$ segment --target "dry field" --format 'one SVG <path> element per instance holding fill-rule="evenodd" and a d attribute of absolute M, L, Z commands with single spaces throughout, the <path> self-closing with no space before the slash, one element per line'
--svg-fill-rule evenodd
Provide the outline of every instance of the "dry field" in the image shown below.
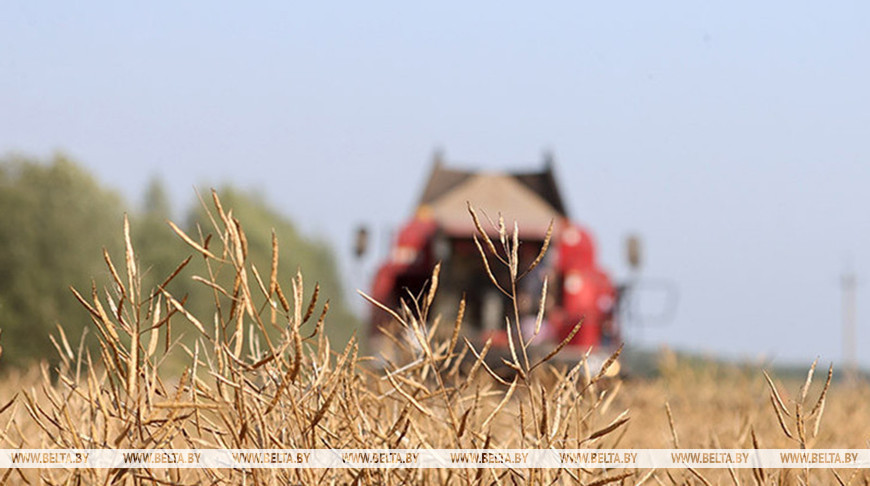
<path fill-rule="evenodd" d="M 535 358 L 519 336 L 509 359 L 514 375 L 506 380 L 491 371 L 483 358 L 489 347 L 472 348 L 459 334 L 461 316 L 428 316 L 437 286 L 437 269 L 426 293 L 391 312 L 407 331 L 395 340 L 405 356 L 381 369 L 362 356 L 354 339 L 343 349 L 331 349 L 322 328 L 329 325 L 328 302 L 314 291 L 311 299 L 303 299 L 303 278 L 298 274 L 287 289 L 277 284 L 278 243 L 274 240 L 272 268 L 258 269 L 247 262 L 247 243 L 241 226 L 214 196 L 211 202 L 212 237 L 193 237 L 173 228 L 208 265 L 208 274 L 193 277 L 214 290 L 215 317 L 192 316 L 178 298 L 161 289 L 143 289 L 127 226 L 125 263 L 106 261 L 116 283 L 106 292 L 79 289 L 78 298 L 91 315 L 101 351 L 88 354 L 60 332 L 54 337 L 62 361 L 56 373 L 47 367 L 6 376 L 0 387 L 0 448 L 363 448 L 798 448 L 867 448 L 870 437 L 870 390 L 864 385 L 831 384 L 827 367 L 816 370 L 814 381 L 781 382 L 756 370 L 690 366 L 669 353 L 661 354 L 661 376 L 650 380 L 605 379 L 605 370 L 558 366 L 549 357 Z M 550 484 L 625 485 L 740 484 L 870 484 L 867 472 L 819 470 L 591 470 L 413 469 L 185 470 L 173 469 L 67 470 L 0 470 L 2 483 L 52 484 Z M 490 265 L 507 265 L 513 281 L 504 286 L 508 295 L 525 270 L 516 266 L 517 233 L 503 230 L 501 241 L 491 241 L 481 231 L 480 248 Z M 177 341 L 181 329 L 197 335 L 197 340 Z M 182 374 L 169 364 L 179 359 L 189 364 Z"/>

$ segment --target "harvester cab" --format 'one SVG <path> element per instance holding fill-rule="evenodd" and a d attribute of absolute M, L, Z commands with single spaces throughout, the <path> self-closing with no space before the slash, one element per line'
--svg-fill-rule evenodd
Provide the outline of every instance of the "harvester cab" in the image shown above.
<path fill-rule="evenodd" d="M 521 331 L 527 339 L 534 333 L 541 295 L 547 280 L 546 312 L 531 349 L 550 350 L 571 335 L 578 321 L 583 323 L 559 355 L 565 360 L 577 362 L 591 350 L 589 365 L 593 367 L 612 353 L 621 342 L 618 314 L 619 290 L 597 260 L 594 240 L 587 229 L 569 218 L 549 162 L 542 171 L 509 173 L 472 171 L 449 168 L 436 159 L 413 216 L 400 229 L 387 259 L 380 265 L 374 278 L 371 297 L 391 308 L 400 307 L 400 301 L 423 291 L 437 262 L 441 263 L 438 293 L 431 312 L 449 321 L 456 315 L 463 295 L 466 303 L 462 332 L 471 342 L 479 344 L 492 339 L 491 355 L 496 357 L 508 350 L 508 329 L 505 316 L 513 316 L 513 302 L 489 281 L 488 270 L 498 282 L 509 282 L 508 269 L 495 265 L 485 267 L 473 238 L 478 230 L 468 211 L 469 204 L 477 211 L 484 229 L 498 242 L 497 224 L 487 224 L 501 216 L 510 229 L 516 221 L 521 243 L 518 250 L 519 268 L 527 268 L 539 254 L 552 221 L 550 244 L 544 260 L 518 282 L 516 292 Z M 384 329 L 396 335 L 396 324 L 388 313 L 373 306 L 371 317 L 369 341 L 375 351 L 392 357 L 395 344 L 380 331 Z"/>

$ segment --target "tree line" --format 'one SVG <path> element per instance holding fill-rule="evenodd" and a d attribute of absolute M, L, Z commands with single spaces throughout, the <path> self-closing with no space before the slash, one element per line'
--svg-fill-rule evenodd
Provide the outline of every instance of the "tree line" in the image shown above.
<path fill-rule="evenodd" d="M 155 288 L 194 252 L 167 226 L 172 213 L 169 199 L 161 181 L 155 178 L 148 187 L 140 205 L 131 208 L 116 190 L 105 186 L 78 164 L 63 155 L 57 155 L 47 160 L 18 156 L 0 157 L 0 332 L 0 344 L 3 348 L 0 370 L 25 366 L 37 360 L 54 361 L 57 352 L 50 339 L 60 325 L 72 345 L 93 347 L 97 341 L 93 337 L 80 340 L 89 323 L 88 313 L 73 297 L 70 286 L 85 294 L 109 291 L 111 279 L 104 258 L 104 249 L 117 265 L 123 265 L 123 217 L 127 214 L 131 227 L 131 237 L 143 278 L 142 288 L 146 290 Z M 330 297 L 329 337 L 339 344 L 346 341 L 358 324 L 342 299 L 342 286 L 335 258 L 328 243 L 303 236 L 290 220 L 257 195 L 226 185 L 218 189 L 223 206 L 242 222 L 247 236 L 250 260 L 260 269 L 270 269 L 273 229 L 280 243 L 279 281 L 284 288 L 291 288 L 290 281 L 300 268 L 305 278 L 307 295 L 318 282 L 323 295 Z M 186 306 L 204 322 L 212 322 L 214 309 L 213 291 L 192 278 L 208 271 L 200 258 L 194 258 L 171 283 L 167 291 L 180 298 L 186 298 Z M 181 221 L 173 221 L 191 236 L 207 235 L 212 227 L 204 207 L 198 199 L 193 198 Z"/>

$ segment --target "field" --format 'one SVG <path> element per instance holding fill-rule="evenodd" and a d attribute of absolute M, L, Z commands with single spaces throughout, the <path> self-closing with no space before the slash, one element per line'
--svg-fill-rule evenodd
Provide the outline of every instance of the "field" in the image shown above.
<path fill-rule="evenodd" d="M 143 289 L 129 227 L 125 226 L 126 256 L 123 268 L 106 258 L 115 283 L 105 295 L 97 290 L 75 294 L 91 315 L 101 351 L 91 354 L 59 332 L 54 337 L 60 358 L 58 369 L 41 368 L 5 376 L 0 391 L 0 448 L 252 448 L 407 448 L 866 448 L 870 426 L 870 389 L 865 385 L 833 381 L 828 367 L 811 368 L 807 380 L 780 380 L 750 367 L 689 364 L 668 351 L 660 354 L 656 378 L 623 380 L 606 376 L 611 360 L 600 369 L 559 365 L 552 358 L 560 348 L 537 358 L 520 336 L 512 345 L 507 378 L 491 371 L 486 346 L 474 347 L 460 336 L 461 316 L 428 315 L 439 282 L 437 268 L 425 293 L 392 312 L 404 333 L 395 336 L 398 357 L 383 367 L 362 355 L 355 339 L 342 349 L 332 349 L 322 330 L 329 325 L 328 302 L 317 290 L 306 300 L 302 275 L 296 275 L 290 288 L 282 288 L 277 279 L 278 241 L 273 241 L 272 268 L 258 269 L 248 262 L 245 232 L 214 196 L 212 238 L 198 239 L 176 231 L 208 265 L 208 273 L 197 280 L 213 289 L 215 318 L 191 315 L 180 298 L 160 289 Z M 65 484 L 562 484 L 741 484 L 870 484 L 870 476 L 860 470 L 653 470 L 366 469 L 230 470 L 127 469 L 115 470 L 9 469 L 0 473 L 3 482 Z M 507 264 L 511 277 L 506 292 L 525 271 L 515 264 L 518 235 L 502 229 L 500 241 L 492 241 L 481 231 L 480 252 L 493 265 Z M 197 339 L 178 341 L 180 328 Z M 177 361 L 188 364 L 182 372 L 175 370 Z"/>

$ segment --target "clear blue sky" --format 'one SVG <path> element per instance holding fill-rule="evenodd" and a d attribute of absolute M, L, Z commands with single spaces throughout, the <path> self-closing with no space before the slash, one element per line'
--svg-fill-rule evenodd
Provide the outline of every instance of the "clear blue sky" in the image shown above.
<path fill-rule="evenodd" d="M 61 149 L 136 203 L 151 176 L 164 177 L 179 208 L 193 197 L 192 186 L 227 181 L 258 190 L 308 232 L 329 238 L 343 256 L 348 274 L 361 281 L 348 257 L 352 227 L 366 221 L 380 233 L 407 218 L 426 175 L 434 147 L 443 146 L 448 160 L 489 168 L 536 167 L 543 149 L 552 149 L 571 212 L 595 232 L 605 264 L 617 277 L 625 276 L 621 242 L 627 232 L 640 232 L 646 241 L 646 275 L 676 281 L 682 293 L 677 318 L 670 326 L 627 336 L 635 344 L 663 344 L 733 356 L 766 356 L 782 362 L 841 359 L 839 277 L 849 259 L 863 284 L 858 290 L 859 345 L 864 365 L 870 365 L 870 93 L 870 8 L 866 2 L 793 2 L 561 2 L 542 5 L 525 2 L 344 2 L 225 2 L 88 3 L 7 1 L 0 4 L 0 153 L 17 152 L 43 157 Z"/>

